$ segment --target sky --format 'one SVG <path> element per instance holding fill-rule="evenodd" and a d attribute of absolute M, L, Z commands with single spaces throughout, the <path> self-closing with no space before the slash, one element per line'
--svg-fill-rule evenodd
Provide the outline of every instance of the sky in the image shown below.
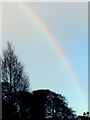
<path fill-rule="evenodd" d="M 88 3 L 86 2 L 61 2 L 57 3 L 53 2 L 42 2 L 44 3 L 36 2 L 32 3 L 28 2 L 24 3 L 12 2 L 3 2 L 2 5 L 2 49 L 6 47 L 7 41 L 12 41 L 15 51 L 18 56 L 20 60 L 25 66 L 25 71 L 29 73 L 30 78 L 31 88 L 29 88 L 33 90 L 42 89 L 49 89 L 57 93 L 64 95 L 67 99 L 69 106 L 73 108 L 72 109 L 76 111 L 77 114 L 81 114 L 82 115 L 84 111 L 87 112 L 88 108 Z"/>

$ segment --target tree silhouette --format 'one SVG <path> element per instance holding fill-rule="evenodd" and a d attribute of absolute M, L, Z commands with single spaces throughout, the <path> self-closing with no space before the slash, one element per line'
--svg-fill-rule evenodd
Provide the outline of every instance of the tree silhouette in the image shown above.
<path fill-rule="evenodd" d="M 27 74 L 26 74 L 24 70 L 24 66 L 19 60 L 14 51 L 14 49 L 12 45 L 12 43 L 8 42 L 7 45 L 6 49 L 3 50 L 2 56 L 0 56 L 1 59 L 0 64 L 1 75 L 2 89 L 2 113 L 3 113 L 2 115 L 3 119 L 12 119 L 19 120 L 21 115 L 19 110 L 21 103 L 20 105 L 21 101 L 18 99 L 17 95 L 18 97 L 19 92 L 28 92 L 29 90 L 29 78 Z M 8 109 L 9 108 L 11 109 Z"/>
<path fill-rule="evenodd" d="M 65 97 L 60 94 L 58 94 L 49 90 L 38 90 L 34 91 L 31 93 L 28 91 L 29 87 L 29 80 L 28 76 L 24 71 L 24 67 L 22 63 L 19 60 L 15 53 L 11 43 L 7 42 L 7 47 L 3 52 L 0 65 L 1 69 L 2 90 L 2 120 L 24 120 L 74 120 L 76 119 L 76 115 L 74 111 L 70 108 L 69 109 L 68 104 Z"/>
<path fill-rule="evenodd" d="M 3 53 L 1 59 L 1 68 L 2 76 L 1 78 L 3 82 L 5 82 L 9 83 L 9 89 L 8 87 L 9 93 L 13 92 L 17 93 L 15 92 L 22 91 L 27 91 L 29 87 L 29 80 L 28 76 L 25 72 L 24 69 L 24 65 L 21 63 L 16 55 L 12 46 L 12 43 L 8 42 L 7 44 L 7 48 L 3 50 Z"/>
<path fill-rule="evenodd" d="M 57 120 L 61 120 L 59 119 L 64 120 L 75 120 L 76 118 L 76 116 L 75 111 L 74 111 L 70 108 L 68 106 L 67 100 L 66 99 L 63 95 L 59 94 L 57 94 L 54 92 L 47 90 L 46 93 L 46 100 L 45 107 L 46 105 L 45 114 L 46 112 L 45 117 L 46 119 Z"/>
<path fill-rule="evenodd" d="M 74 120 L 76 119 L 76 115 L 74 111 L 70 108 L 69 108 L 67 103 L 65 97 L 60 94 L 57 94 L 49 90 L 35 90 L 37 91 L 33 91 L 32 93 L 24 91 L 18 92 L 15 97 L 14 99 L 14 96 L 11 97 L 13 98 L 12 101 L 14 102 L 10 102 L 6 101 L 3 97 L 3 109 L 2 114 L 3 112 L 3 119 L 1 120 L 7 120 L 7 117 L 10 120 L 14 119 L 17 120 Z M 3 89 L 6 89 L 7 88 L 7 84 L 3 83 L 3 85 L 2 83 Z M 15 100 L 16 98 L 17 99 L 17 103 L 16 104 Z M 5 90 L 3 90 L 5 91 L 7 90 Z"/>

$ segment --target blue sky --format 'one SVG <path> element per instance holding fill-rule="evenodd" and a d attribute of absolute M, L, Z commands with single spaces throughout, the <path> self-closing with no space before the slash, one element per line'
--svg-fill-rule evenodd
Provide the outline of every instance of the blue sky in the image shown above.
<path fill-rule="evenodd" d="M 82 100 L 81 96 L 79 92 L 77 94 L 77 87 L 71 83 L 72 79 L 69 77 L 68 72 L 63 65 L 61 60 L 60 60 L 55 52 L 54 48 L 48 44 L 46 36 L 44 36 L 38 27 L 33 23 L 31 19 L 27 16 L 25 11 L 21 5 L 17 3 L 3 3 L 2 10 L 3 25 L 2 28 L 2 37 L 3 41 L 2 42 L 3 48 L 6 46 L 7 40 L 12 41 L 14 45 L 16 53 L 19 57 L 20 60 L 24 63 L 26 71 L 29 73 L 31 82 L 31 88 L 32 90 L 45 88 L 43 89 L 49 89 L 62 94 L 67 98 L 70 107 L 72 107 L 75 111 L 76 109 L 77 114 L 81 114 L 85 111 L 87 111 L 87 107 L 88 101 L 87 103 L 88 95 L 88 3 L 67 3 L 63 2 L 65 3 L 27 3 L 28 5 L 41 21 L 43 21 L 48 27 L 48 28 L 52 35 L 55 39 L 58 45 L 60 45 L 62 48 L 67 57 L 67 58 L 71 65 L 73 70 L 75 73 L 79 81 L 81 88 L 80 88 L 84 97 L 85 100 Z M 85 101 L 86 105 L 85 104 L 83 101 Z"/>

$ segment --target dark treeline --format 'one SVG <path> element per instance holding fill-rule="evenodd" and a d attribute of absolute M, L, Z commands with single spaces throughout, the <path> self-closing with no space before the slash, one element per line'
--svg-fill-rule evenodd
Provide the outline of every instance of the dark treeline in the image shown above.
<path fill-rule="evenodd" d="M 1 76 L 1 82 L 0 84 L 2 84 L 2 120 L 75 120 L 76 116 L 76 113 L 72 109 L 68 107 L 68 104 L 66 98 L 60 94 L 56 94 L 55 92 L 48 90 L 38 90 L 31 92 L 29 91 L 30 87 L 29 85 L 30 83 L 29 77 L 28 76 L 24 69 L 24 65 L 20 62 L 18 58 L 15 54 L 14 50 L 11 43 L 7 43 L 7 48 L 4 50 L 0 60 Z"/>
<path fill-rule="evenodd" d="M 49 90 L 41 90 L 33 91 L 32 93 L 23 91 L 15 93 L 14 92 L 10 95 L 12 96 L 10 100 L 9 99 L 9 93 L 7 93 L 7 88 L 8 86 L 6 82 L 2 83 L 3 91 L 1 92 L 3 92 L 2 113 L 2 120 L 75 120 L 76 116 L 74 111 L 70 108 L 69 108 L 67 103 L 65 97 L 60 94 L 57 94 Z"/>

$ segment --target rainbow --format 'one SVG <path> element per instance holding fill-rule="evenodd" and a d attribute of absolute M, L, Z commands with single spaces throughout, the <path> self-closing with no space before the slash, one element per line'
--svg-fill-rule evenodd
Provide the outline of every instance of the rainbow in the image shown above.
<path fill-rule="evenodd" d="M 84 90 L 82 88 L 80 82 L 79 84 L 79 80 L 78 80 L 76 75 L 69 62 L 65 54 L 61 48 L 60 44 L 59 46 L 58 44 L 51 33 L 50 32 L 48 28 L 39 17 L 40 16 L 38 16 L 34 13 L 37 13 L 33 11 L 30 7 L 31 6 L 28 6 L 27 2 L 21 2 L 19 3 L 21 7 L 24 11 L 26 15 L 33 23 L 41 32 L 46 38 L 47 42 L 54 50 L 60 60 L 67 71 L 68 74 L 72 81 L 70 81 L 75 88 L 76 88 L 77 94 L 79 94 L 80 99 L 79 97 L 78 100 L 79 98 L 82 102 L 82 106 L 85 105 L 83 106 L 87 106 L 88 103 L 87 102 L 84 95 Z"/>

